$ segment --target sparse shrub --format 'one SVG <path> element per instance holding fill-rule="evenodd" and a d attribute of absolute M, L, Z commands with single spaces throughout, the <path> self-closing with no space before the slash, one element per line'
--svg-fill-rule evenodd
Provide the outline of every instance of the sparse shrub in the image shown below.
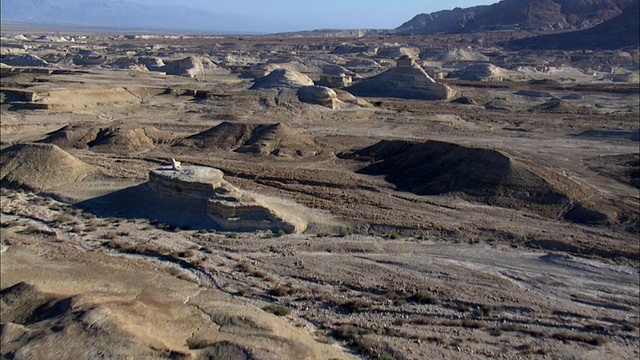
<path fill-rule="evenodd" d="M 238 233 L 234 232 L 228 232 L 226 236 L 227 238 L 236 239 L 239 237 Z"/>
<path fill-rule="evenodd" d="M 378 357 L 378 360 L 395 360 L 395 357 L 392 356 L 388 354 L 383 354 Z"/>
<path fill-rule="evenodd" d="M 195 255 L 193 250 L 187 250 L 178 253 L 178 257 L 183 258 L 189 258 Z"/>
<path fill-rule="evenodd" d="M 40 234 L 43 230 L 34 225 L 29 225 L 28 227 L 18 232 L 21 234 L 28 235 L 33 235 Z"/>
<path fill-rule="evenodd" d="M 157 229 L 171 231 L 173 231 L 176 227 L 170 224 L 162 223 L 158 223 L 155 225 Z"/>
<path fill-rule="evenodd" d="M 356 313 L 363 312 L 367 311 L 370 307 L 368 303 L 361 299 L 355 299 L 344 303 L 342 307 L 349 313 Z"/>
<path fill-rule="evenodd" d="M 466 319 L 461 323 L 462 327 L 468 328 L 472 328 L 477 329 L 485 327 L 486 325 L 484 322 Z"/>
<path fill-rule="evenodd" d="M 425 305 L 431 304 L 435 305 L 440 303 L 440 301 L 438 297 L 434 294 L 429 292 L 423 291 L 420 292 L 415 294 L 409 298 L 410 301 L 416 303 L 423 304 L 427 304 Z"/>
<path fill-rule="evenodd" d="M 551 336 L 555 339 L 560 340 L 564 342 L 572 341 L 581 342 L 587 343 L 596 346 L 601 346 L 607 343 L 609 341 L 605 337 L 601 336 L 591 336 L 587 334 L 576 334 L 564 331 L 563 332 L 555 333 Z"/>
<path fill-rule="evenodd" d="M 77 225 L 73 226 L 73 227 L 71 231 L 74 233 L 78 233 L 82 232 L 84 228 L 82 228 L 84 227 L 80 225 Z"/>
<path fill-rule="evenodd" d="M 527 343 L 516 347 L 516 349 L 526 354 L 532 354 L 533 352 L 533 348 L 531 344 L 529 343 Z"/>
<path fill-rule="evenodd" d="M 193 259 L 188 262 L 190 266 L 195 267 L 201 267 L 205 264 L 206 258 L 197 258 Z"/>
<path fill-rule="evenodd" d="M 84 219 L 94 219 L 96 216 L 93 214 L 89 212 L 83 212 L 79 215 Z"/>
<path fill-rule="evenodd" d="M 317 330 L 314 334 L 315 335 L 314 340 L 321 343 L 326 344 L 334 344 L 334 340 L 329 337 L 325 332 L 321 330 Z"/>
<path fill-rule="evenodd" d="M 273 235 L 276 237 L 281 237 L 285 235 L 286 234 L 284 230 L 280 229 Z"/>
<path fill-rule="evenodd" d="M 270 295 L 280 297 L 289 295 L 293 293 L 292 289 L 290 287 L 284 286 L 276 286 L 278 287 L 271 288 L 268 292 Z"/>
<path fill-rule="evenodd" d="M 176 277 L 180 275 L 181 273 L 182 272 L 178 269 L 173 267 L 170 267 L 168 270 L 169 274 Z"/>
<path fill-rule="evenodd" d="M 437 336 L 431 336 L 427 338 L 427 341 L 433 342 L 443 346 L 447 344 L 447 340 L 441 337 Z"/>
<path fill-rule="evenodd" d="M 280 305 L 273 304 L 269 304 L 262 309 L 265 311 L 271 313 L 277 316 L 285 316 L 289 315 L 292 311 L 288 308 Z"/>
<path fill-rule="evenodd" d="M 74 216 L 65 213 L 59 216 L 54 220 L 52 225 L 56 227 L 59 227 L 64 225 L 73 224 L 78 224 L 78 222 Z"/>
<path fill-rule="evenodd" d="M 392 232 L 392 233 L 388 235 L 388 238 L 394 240 L 399 239 L 400 235 L 396 232 Z"/>
<path fill-rule="evenodd" d="M 344 228 L 341 227 L 339 230 L 339 232 L 338 236 L 341 237 L 347 237 L 349 234 L 348 230 Z"/>
<path fill-rule="evenodd" d="M 358 336 L 370 334 L 374 333 L 369 329 L 364 328 L 356 326 L 352 324 L 340 324 L 334 331 L 334 335 L 338 338 L 346 341 L 350 343 L 353 340 Z"/>

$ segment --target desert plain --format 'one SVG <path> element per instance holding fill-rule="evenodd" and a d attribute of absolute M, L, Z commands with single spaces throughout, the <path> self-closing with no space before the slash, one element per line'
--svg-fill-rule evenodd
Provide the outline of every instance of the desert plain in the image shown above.
<path fill-rule="evenodd" d="M 353 37 L 180 35 L 66 31 L 2 26 L 1 171 L 2 182 L 1 351 L 3 359 L 69 358 L 166 359 L 527 359 L 637 359 L 640 354 L 639 171 L 639 113 L 638 50 L 516 50 L 501 45 L 525 34 L 506 31 L 462 35 Z"/>

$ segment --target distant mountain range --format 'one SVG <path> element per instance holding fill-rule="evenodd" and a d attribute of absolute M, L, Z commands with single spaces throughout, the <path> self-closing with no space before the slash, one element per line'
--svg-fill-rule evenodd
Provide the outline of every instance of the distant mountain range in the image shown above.
<path fill-rule="evenodd" d="M 640 14 L 639 7 L 639 1 L 635 0 L 633 5 L 625 9 L 623 13 L 592 28 L 584 30 L 559 33 L 520 39 L 506 43 L 505 46 L 514 49 L 549 49 L 554 50 L 558 49 L 567 50 L 594 49 L 613 50 L 628 47 L 638 47 L 640 40 L 639 30 L 640 24 L 639 18 Z"/>
<path fill-rule="evenodd" d="M 550 30 L 587 29 L 621 14 L 624 9 L 633 4 L 635 0 L 504 0 L 493 5 L 477 6 L 464 9 L 460 8 L 419 15 L 395 29 L 395 33 L 406 34 L 461 33 L 487 30 L 514 29 L 541 30 Z"/>
<path fill-rule="evenodd" d="M 148 6 L 120 0 L 0 0 L 2 23 L 15 22 L 36 25 L 136 30 L 192 31 L 213 32 L 231 32 L 254 33 L 259 32 L 265 24 L 256 19 L 233 14 L 216 14 L 185 6 Z"/>

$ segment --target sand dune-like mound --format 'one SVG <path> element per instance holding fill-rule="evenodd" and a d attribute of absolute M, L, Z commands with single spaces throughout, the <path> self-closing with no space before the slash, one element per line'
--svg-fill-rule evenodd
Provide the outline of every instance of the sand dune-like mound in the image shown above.
<path fill-rule="evenodd" d="M 597 158 L 589 160 L 590 169 L 604 175 L 612 178 L 620 182 L 625 183 L 640 189 L 640 154 L 636 153 L 625 154 L 601 156 Z"/>
<path fill-rule="evenodd" d="M 188 146 L 206 149 L 232 150 L 243 153 L 268 154 L 280 156 L 312 156 L 320 153 L 320 147 L 316 144 L 311 136 L 280 123 L 272 124 L 246 124 L 223 122 L 217 126 L 200 133 L 190 136 L 178 143 L 179 146 Z"/>
<path fill-rule="evenodd" d="M 510 71 L 488 63 L 484 63 L 482 64 L 476 64 L 468 66 L 456 73 L 461 80 L 488 82 L 499 82 L 513 77 L 513 75 Z"/>
<path fill-rule="evenodd" d="M 283 69 L 277 69 L 263 77 L 256 79 L 254 85 L 249 89 L 259 89 L 282 88 L 298 88 L 304 86 L 309 86 L 314 85 L 314 82 L 306 75 L 293 70 Z"/>
<path fill-rule="evenodd" d="M 151 148 L 159 144 L 169 143 L 173 138 L 171 134 L 165 131 L 160 130 L 152 126 L 144 126 L 138 127 L 125 125 L 100 128 L 92 124 L 77 124 L 75 125 L 69 125 L 51 133 L 44 139 L 40 142 L 54 144 L 62 148 L 70 148 L 85 149 L 90 148 L 95 151 L 115 152 L 132 151 L 136 151 Z"/>
<path fill-rule="evenodd" d="M 389 97 L 412 99 L 437 100 L 446 100 L 451 99 L 455 96 L 457 92 L 445 84 L 438 83 L 434 80 L 419 66 L 409 57 L 406 56 L 399 59 L 396 67 L 377 75 L 363 80 L 345 89 L 356 96 Z"/>
<path fill-rule="evenodd" d="M 542 104 L 532 107 L 529 111 L 535 112 L 558 113 L 565 113 L 574 114 L 579 112 L 579 107 L 575 105 L 560 99 L 551 99 L 551 100 Z"/>
<path fill-rule="evenodd" d="M 421 53 L 420 56 L 421 59 L 436 61 L 456 62 L 461 61 L 488 61 L 491 59 L 475 50 L 469 49 L 451 49 L 449 50 L 428 50 Z"/>
<path fill-rule="evenodd" d="M 0 157 L 0 164 L 1 182 L 3 186 L 19 187 L 34 191 L 41 191 L 82 180 L 97 170 L 53 144 L 18 144 L 3 150 Z"/>
<path fill-rule="evenodd" d="M 193 78 L 198 77 L 203 77 L 214 72 L 225 72 L 227 71 L 219 67 L 209 59 L 201 57 L 186 57 L 188 58 L 177 60 L 164 60 L 165 65 L 160 69 L 170 75 L 184 76 L 188 76 Z"/>
<path fill-rule="evenodd" d="M 435 141 L 416 143 L 404 141 L 382 141 L 374 145 L 342 156 L 371 163 L 358 172 L 371 175 L 384 175 L 388 181 L 396 185 L 399 190 L 408 191 L 421 195 L 456 194 L 464 198 L 502 207 L 526 209 L 551 217 L 560 217 L 573 202 L 574 195 L 579 198 L 581 190 L 578 184 L 559 186 L 556 180 L 550 181 L 543 177 L 532 167 L 495 150 L 470 148 L 450 143 Z"/>
<path fill-rule="evenodd" d="M 17 56 L 7 56 L 2 58 L 2 63 L 12 66 L 39 67 L 49 66 L 49 63 L 41 58 L 35 55 L 27 54 Z"/>
<path fill-rule="evenodd" d="M 176 359 L 184 360 L 225 359 L 344 359 L 349 358 L 337 348 L 316 342 L 311 334 L 288 324 L 275 316 L 225 294 L 173 277 L 163 267 L 156 267 L 103 255 L 81 257 L 73 254 L 59 258 L 70 260 L 46 261 L 35 254 L 16 252 L 3 254 L 3 289 L 0 293 L 2 344 L 0 351 L 2 358 L 21 359 Z"/>

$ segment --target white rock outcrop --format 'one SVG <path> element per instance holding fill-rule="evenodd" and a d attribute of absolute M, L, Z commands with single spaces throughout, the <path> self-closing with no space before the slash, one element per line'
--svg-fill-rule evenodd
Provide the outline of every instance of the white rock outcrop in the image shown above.
<path fill-rule="evenodd" d="M 310 86 L 314 85 L 313 80 L 306 75 L 293 70 L 283 69 L 277 69 L 263 77 L 256 79 L 254 84 L 250 89 L 290 88 L 298 88 L 304 86 Z"/>
<path fill-rule="evenodd" d="M 438 83 L 433 79 L 419 66 L 415 63 L 413 59 L 407 56 L 404 56 L 397 60 L 397 66 L 381 74 L 363 80 L 352 86 L 344 89 L 357 96 L 385 97 L 392 97 L 408 99 L 439 100 L 448 100 L 454 98 L 457 93 L 454 89 L 445 84 Z"/>

